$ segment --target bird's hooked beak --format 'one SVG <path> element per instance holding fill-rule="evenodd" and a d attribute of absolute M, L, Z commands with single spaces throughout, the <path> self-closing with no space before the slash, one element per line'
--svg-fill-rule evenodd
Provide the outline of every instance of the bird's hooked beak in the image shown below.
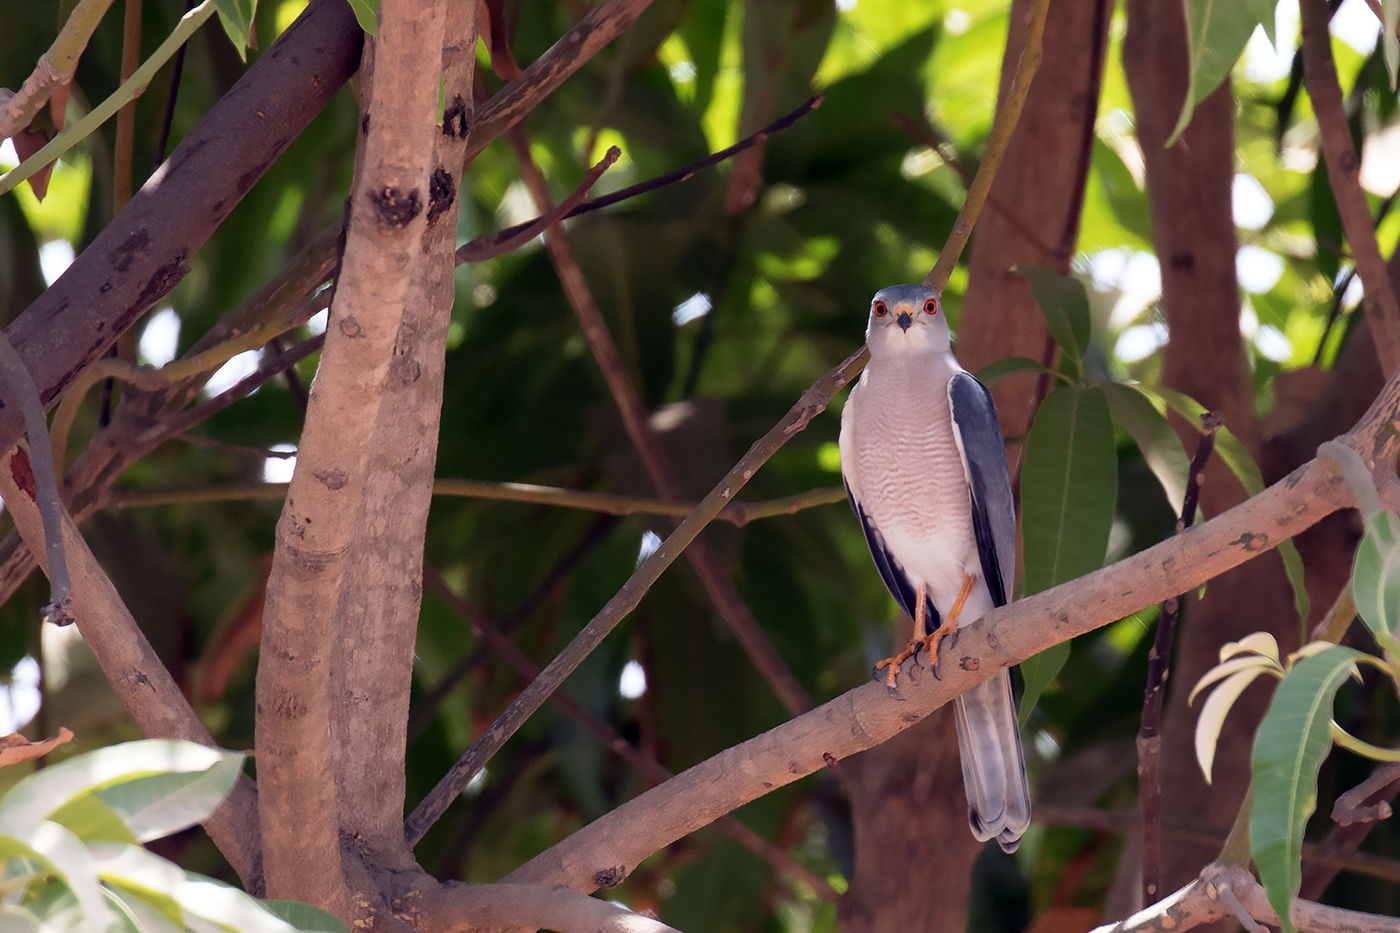
<path fill-rule="evenodd" d="M 913 319 L 910 310 L 906 307 L 902 307 L 898 312 L 896 322 L 903 332 L 907 332 L 912 323 Z"/>

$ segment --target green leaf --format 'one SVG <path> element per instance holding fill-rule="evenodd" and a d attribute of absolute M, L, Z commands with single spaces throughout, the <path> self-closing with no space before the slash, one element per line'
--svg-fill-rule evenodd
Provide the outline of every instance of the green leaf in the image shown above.
<path fill-rule="evenodd" d="M 272 913 L 305 933 L 348 933 L 347 928 L 334 916 L 319 908 L 300 902 L 276 900 L 262 901 L 263 906 Z"/>
<path fill-rule="evenodd" d="M 115 745 L 83 754 L 29 775 L 19 781 L 0 800 L 0 832 L 24 838 L 31 829 L 73 799 L 121 782 L 158 773 L 181 773 L 204 772 L 218 765 L 227 753 L 190 742 L 163 740 L 142 740 Z"/>
<path fill-rule="evenodd" d="M 1106 552 L 1117 497 L 1117 460 L 1109 409 L 1103 393 L 1098 387 L 1062 386 L 1052 390 L 1041 405 L 1028 436 L 1021 488 L 1026 595 L 1032 594 L 1102 567 Z M 1067 646 L 1038 656 L 1022 666 L 1027 681 L 1021 702 L 1022 715 L 1031 708 L 1068 655 Z"/>
<path fill-rule="evenodd" d="M 103 842 L 137 843 L 137 839 L 125 821 L 109 806 L 96 796 L 81 796 L 71 800 L 53 812 L 50 819 L 64 826 L 86 843 Z"/>
<path fill-rule="evenodd" d="M 1255 737 L 1252 760 L 1253 796 L 1249 833 L 1253 858 L 1271 905 L 1280 916 L 1285 933 L 1295 930 L 1288 912 L 1292 901 L 1299 891 L 1301 878 L 1301 847 L 1305 826 L 1316 805 L 1316 784 L 1319 767 L 1330 747 L 1329 728 L 1333 700 L 1339 684 L 1347 677 L 1361 653 L 1349 648 L 1334 646 L 1297 663 L 1279 685 Z"/>
<path fill-rule="evenodd" d="M 256 10 L 257 0 L 215 0 L 216 9 L 225 32 L 233 43 L 241 59 L 246 60 L 246 51 L 250 44 L 253 20 Z"/>
<path fill-rule="evenodd" d="M 1047 373 L 1051 371 L 1037 361 L 1026 357 L 1016 356 L 998 360 L 983 367 L 975 373 L 976 378 L 985 386 L 990 386 L 1006 378 L 1024 373 Z"/>
<path fill-rule="evenodd" d="M 129 781 L 103 789 L 95 794 L 123 819 L 141 843 L 165 836 L 200 822 L 207 818 L 226 796 L 240 774 L 245 754 L 236 752 L 222 752 L 219 761 L 207 770 L 154 775 Z"/>
<path fill-rule="evenodd" d="M 1035 266 L 1018 266 L 1015 270 L 1025 278 L 1044 315 L 1050 333 L 1066 357 L 1074 361 L 1076 373 L 1088 349 L 1091 332 L 1088 298 L 1083 284 L 1078 278 L 1062 276 L 1051 269 Z"/>
<path fill-rule="evenodd" d="M 27 860 L 45 869 L 42 873 L 51 876 L 73 896 L 82 929 L 105 930 L 110 915 L 102 895 L 94 862 L 89 851 L 79 839 L 63 826 L 53 822 L 41 820 L 29 827 L 22 838 L 8 835 L 0 836 L 0 863 L 8 863 L 14 857 Z M 12 865 L 6 864 L 6 885 L 14 885 L 17 880 Z"/>
<path fill-rule="evenodd" d="M 1358 612 L 1369 628 L 1379 635 L 1393 635 L 1397 624 L 1397 611 L 1400 607 L 1400 518 L 1385 509 L 1365 517 L 1366 532 L 1356 551 L 1352 577 L 1352 586 Z"/>
<path fill-rule="evenodd" d="M 1018 708 L 1018 718 L 1024 727 L 1039 698 L 1049 686 L 1068 661 L 1071 649 L 1069 640 L 1052 646 L 1027 659 L 1018 666 L 1022 675 L 1023 687 Z"/>
<path fill-rule="evenodd" d="M 1270 30 L 1273 21 L 1275 4 L 1270 0 L 1186 0 L 1185 7 L 1189 48 L 1188 88 L 1179 119 L 1166 145 L 1173 145 L 1190 122 L 1195 106 L 1224 81 L 1256 28 L 1263 24 Z"/>
<path fill-rule="evenodd" d="M 376 34 L 377 28 L 377 15 L 379 0 L 347 0 L 360 26 L 365 33 L 372 36 Z"/>
<path fill-rule="evenodd" d="M 1248 495 L 1256 495 L 1264 489 L 1262 474 L 1246 447 L 1223 425 L 1216 435 L 1215 452 L 1229 467 Z M 1295 608 L 1301 621 L 1307 619 L 1310 602 L 1305 583 L 1301 557 L 1291 539 L 1284 539 L 1275 546 L 1284 565 L 1286 576 L 1293 592 Z M 1160 386 L 1139 385 L 1140 390 L 1158 398 L 1194 425 L 1199 425 L 1201 416 L 1207 409 L 1185 394 Z"/>
<path fill-rule="evenodd" d="M 1166 418 L 1142 391 L 1130 384 L 1109 383 L 1102 386 L 1114 420 L 1131 436 L 1141 452 L 1146 463 L 1162 487 L 1167 500 L 1174 513 L 1179 516 L 1182 511 L 1190 466 L 1189 459 L 1178 436 L 1171 428 Z"/>

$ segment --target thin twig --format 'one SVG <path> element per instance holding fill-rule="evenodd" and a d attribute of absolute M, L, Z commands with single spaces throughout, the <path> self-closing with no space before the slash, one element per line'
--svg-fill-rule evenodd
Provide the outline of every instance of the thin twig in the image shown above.
<path fill-rule="evenodd" d="M 473 633 L 507 661 L 520 677 L 528 683 L 539 675 L 540 669 L 482 613 L 455 593 L 434 567 L 424 565 L 424 586 L 438 596 L 473 629 Z M 594 735 L 604 747 L 632 765 L 652 786 L 675 776 L 668 769 L 616 732 L 611 726 L 594 716 L 567 693 L 557 692 L 550 698 L 569 716 Z M 835 903 L 840 897 L 829 883 L 798 862 L 786 851 L 766 839 L 730 815 L 717 820 L 717 827 L 768 863 L 776 870 L 808 886 L 822 899 Z"/>
<path fill-rule="evenodd" d="M 135 119 L 136 102 L 134 97 L 121 106 L 116 115 L 116 128 L 113 152 L 113 216 L 121 210 L 131 198 L 133 186 Z M 128 80 L 134 72 L 140 60 L 142 0 L 124 0 L 122 48 L 119 75 L 120 83 Z"/>
<path fill-rule="evenodd" d="M 1179 605 L 1179 596 L 1172 596 L 1164 602 L 1149 657 L 1141 723 L 1137 740 L 1139 789 L 1143 843 L 1143 863 L 1142 882 L 1145 903 L 1154 903 L 1160 895 L 1162 848 L 1160 764 L 1161 758 L 1161 725 L 1164 699 Z M 1214 448 L 1217 433 L 1224 421 L 1217 413 L 1205 412 L 1200 419 L 1201 432 L 1196 451 L 1190 466 L 1181 514 L 1175 531 L 1178 535 L 1194 524 L 1201 487 L 1205 479 L 1205 469 Z"/>
<path fill-rule="evenodd" d="M 517 483 L 500 483 L 463 479 L 444 478 L 434 481 L 434 496 L 516 502 L 576 509 L 617 516 L 644 515 L 683 518 L 695 508 L 695 502 L 673 502 L 660 499 Z M 169 485 L 117 489 L 108 501 L 114 509 L 180 504 L 279 499 L 285 497 L 286 483 L 239 482 Z M 840 487 L 825 487 L 786 497 L 749 503 L 733 502 L 715 517 L 741 527 L 754 520 L 791 515 L 810 508 L 845 502 L 845 493 Z M 295 456 L 294 452 L 282 452 L 249 448 L 235 448 L 267 456 Z M 183 434 L 189 442 L 209 444 L 213 442 Z"/>
<path fill-rule="evenodd" d="M 1026 40 L 1012 85 L 997 113 L 982 160 L 948 238 L 933 268 L 923 281 L 924 286 L 941 292 L 963 251 L 989 194 L 992 182 L 1009 145 L 1042 56 L 1041 42 L 1049 5 L 1048 0 L 1033 0 Z"/>
<path fill-rule="evenodd" d="M 29 461 L 33 468 L 34 498 L 42 519 L 49 577 L 51 585 L 51 601 L 42 611 L 45 621 L 61 624 L 72 623 L 69 613 L 70 597 L 70 580 L 62 533 L 64 511 L 47 436 L 47 422 L 37 388 L 28 369 L 6 335 L 0 331 L 0 375 L 8 386 L 10 399 L 18 404 L 22 412 L 31 448 Z"/>
<path fill-rule="evenodd" d="M 657 493 L 667 501 L 680 501 L 683 492 L 670 459 L 650 423 L 649 416 L 587 282 L 571 250 L 567 231 L 557 226 L 546 235 L 546 245 L 567 300 L 573 310 L 618 411 L 628 437 Z M 757 669 L 792 715 L 811 709 L 812 700 L 765 634 L 704 538 L 697 538 L 685 552 L 688 560 L 722 618 Z M 532 158 L 522 124 L 517 124 L 509 133 L 525 181 L 540 210 L 547 211 L 550 205 L 546 181 Z"/>
<path fill-rule="evenodd" d="M 1300 7 L 1304 81 L 1318 121 L 1320 140 L 1336 205 L 1366 294 L 1363 308 L 1369 323 L 1382 371 L 1390 374 L 1400 363 L 1400 307 L 1376 238 L 1369 207 L 1359 181 L 1360 160 L 1353 146 L 1332 52 L 1328 25 L 1330 17 L 1326 0 L 1301 0 Z"/>
<path fill-rule="evenodd" d="M 0 102 L 0 139 L 9 138 L 27 127 L 56 89 L 70 82 L 79 57 L 113 0 L 81 0 L 73 8 L 54 42 L 41 58 L 18 92 L 11 94 Z"/>

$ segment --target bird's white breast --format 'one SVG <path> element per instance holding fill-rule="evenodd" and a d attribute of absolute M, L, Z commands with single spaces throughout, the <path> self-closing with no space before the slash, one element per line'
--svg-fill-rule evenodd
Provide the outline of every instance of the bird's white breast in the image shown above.
<path fill-rule="evenodd" d="M 933 362 L 927 355 L 909 357 L 874 361 L 865 371 L 852 399 L 851 451 L 859 480 L 861 503 L 892 554 L 916 585 L 928 585 L 935 606 L 945 613 L 955 598 L 965 573 L 980 576 L 966 476 L 955 438 L 946 384 L 957 369 L 950 355 Z"/>

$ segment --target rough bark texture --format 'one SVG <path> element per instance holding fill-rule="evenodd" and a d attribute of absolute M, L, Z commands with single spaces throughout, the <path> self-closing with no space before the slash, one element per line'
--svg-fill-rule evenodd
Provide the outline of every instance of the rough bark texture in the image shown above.
<path fill-rule="evenodd" d="M 1042 359 L 1049 336 L 1040 310 L 1016 266 L 1043 265 L 1066 273 L 1076 244 L 1096 114 L 1103 56 L 1111 10 L 1097 0 L 1053 0 L 1045 28 L 1043 59 L 977 229 L 969 262 L 969 280 L 957 338 L 958 360 L 971 371 L 1011 355 Z M 1026 433 L 1036 402 L 1034 376 L 1007 379 L 992 388 L 1005 434 L 1013 438 Z M 1029 1 L 1016 0 L 1007 48 L 1019 49 Z M 1017 62 L 1010 54 L 1003 63 L 1002 91 L 1004 95 Z"/>
<path fill-rule="evenodd" d="M 448 42 L 444 50 L 445 102 L 429 186 L 428 221 L 421 245 L 421 275 L 411 282 L 371 440 L 360 536 L 355 539 L 339 607 L 336 722 L 337 776 L 342 827 L 374 863 L 402 870 L 415 865 L 403 835 L 406 741 L 414 646 L 421 603 L 424 537 L 433 484 L 442 401 L 446 337 L 455 290 L 455 240 L 459 202 L 456 169 L 462 162 L 472 115 L 476 4 L 456 4 L 448 14 Z"/>
<path fill-rule="evenodd" d="M 1043 357 L 1048 336 L 1044 320 L 1023 278 L 1012 267 L 1041 264 L 1066 271 L 1077 233 L 1102 57 L 1109 18 L 1097 2 L 1053 0 L 1045 29 L 1043 55 L 1022 114 L 980 220 L 970 260 L 970 277 L 956 343 L 960 363 L 972 370 L 1008 356 Z M 898 929 L 965 930 L 971 867 L 981 848 L 970 834 L 951 711 L 939 710 L 928 722 L 849 762 L 842 770 L 848 781 L 856 843 L 856 873 L 840 910 L 844 930 Z M 1006 380 L 993 388 L 1005 434 L 1012 438 L 1025 433 L 1034 407 L 1035 379 Z M 1030 2 L 1016 0 L 1007 49 L 1021 49 Z M 1013 51 L 1003 61 L 1002 90 L 1005 94 L 1019 60 Z"/>
<path fill-rule="evenodd" d="M 340 863 L 340 827 L 333 759 L 333 660 L 339 609 L 356 539 L 365 531 L 363 505 L 373 453 L 372 428 L 380 417 L 406 307 L 425 271 L 421 246 L 433 202 L 431 181 L 438 115 L 436 111 L 444 4 L 386 0 L 381 9 L 370 104 L 361 122 L 362 169 L 352 192 L 342 270 L 332 304 L 325 347 L 310 398 L 297 467 L 277 529 L 277 547 L 269 580 L 257 685 L 257 756 L 266 879 L 270 896 L 308 901 L 347 917 L 356 913 Z"/>
<path fill-rule="evenodd" d="M 1228 83 L 1200 103 L 1183 138 L 1170 149 L 1164 147 L 1185 93 L 1187 56 L 1184 20 L 1180 6 L 1131 0 L 1124 58 L 1145 158 L 1154 243 L 1161 265 L 1162 305 L 1171 338 L 1165 353 L 1163 382 L 1225 416 L 1225 423 L 1257 457 L 1260 431 L 1253 412 L 1246 357 L 1239 325 L 1240 295 L 1235 276 L 1236 239 L 1231 207 L 1233 171 L 1233 102 Z M 1194 760 L 1193 741 L 1196 712 L 1185 704 L 1188 692 L 1200 676 L 1217 662 L 1220 645 L 1261 629 L 1273 631 L 1285 651 L 1297 646 L 1299 625 L 1281 563 L 1273 558 L 1239 568 L 1212 581 L 1203 600 L 1192 594 L 1184 600 L 1163 731 L 1163 822 L 1191 821 L 1226 830 L 1233 821 L 1248 782 L 1250 741 L 1268 700 L 1267 690 L 1250 689 L 1232 711 L 1218 742 L 1212 784 L 1207 786 Z M 1164 851 L 1163 884 L 1167 891 L 1186 883 L 1217 854 L 1215 845 L 1182 843 Z M 1200 503 L 1211 516 L 1242 500 L 1245 494 L 1218 459 L 1208 470 Z M 1183 437 L 1195 437 L 1195 430 L 1185 426 Z"/>
<path fill-rule="evenodd" d="M 118 336 L 184 277 L 192 257 L 256 181 L 356 69 L 362 33 L 344 0 L 316 0 L 212 109 L 143 188 L 52 285 L 6 328 L 9 338 L 29 368 L 45 404 L 51 403 L 74 376 L 109 348 Z M 22 426 L 17 407 L 7 404 L 0 412 L 0 448 L 8 449 L 21 435 Z"/>

